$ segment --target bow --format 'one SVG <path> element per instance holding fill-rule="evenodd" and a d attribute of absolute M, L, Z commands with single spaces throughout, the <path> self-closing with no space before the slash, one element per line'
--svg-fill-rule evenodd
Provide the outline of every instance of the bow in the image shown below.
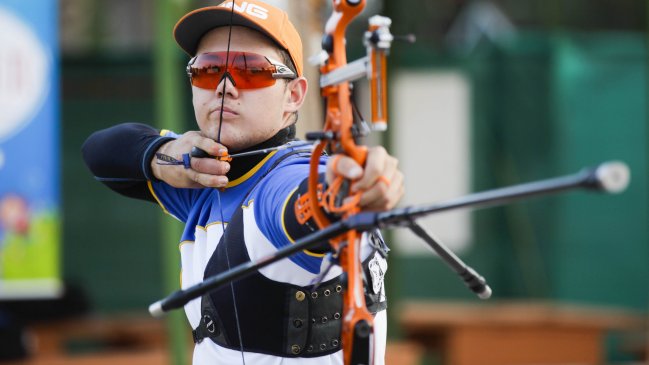
<path fill-rule="evenodd" d="M 332 0 L 333 11 L 326 24 L 322 45 L 320 88 L 326 103 L 326 119 L 323 132 L 307 134 L 307 139 L 319 139 L 311 157 L 307 193 L 300 197 L 295 206 L 296 216 L 302 225 L 313 219 L 320 230 L 332 225 L 324 211 L 346 220 L 359 212 L 360 192 L 349 196 L 350 182 L 339 176 L 325 189 L 319 180 L 318 169 L 320 156 L 327 148 L 330 153 L 349 156 L 362 166 L 366 163 L 367 148 L 357 144 L 357 140 L 365 135 L 367 128 L 364 121 L 354 122 L 353 109 L 349 82 L 367 75 L 370 80 L 372 99 L 372 120 L 376 130 L 386 130 L 386 96 L 385 59 L 393 37 L 389 32 L 390 19 L 382 17 L 373 17 L 370 21 L 370 28 L 365 37 L 368 56 L 348 65 L 346 56 L 345 35 L 347 26 L 365 7 L 365 0 Z M 360 254 L 360 233 L 352 229 L 329 241 L 337 264 L 341 267 L 344 279 L 343 294 L 342 348 L 345 364 L 371 364 L 373 315 L 367 310 Z"/>

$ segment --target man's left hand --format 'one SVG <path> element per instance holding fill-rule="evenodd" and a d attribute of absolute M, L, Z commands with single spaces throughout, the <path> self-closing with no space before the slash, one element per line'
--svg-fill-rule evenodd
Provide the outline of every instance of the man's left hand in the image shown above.
<path fill-rule="evenodd" d="M 332 183 L 335 177 L 339 175 L 353 181 L 351 188 L 352 193 L 361 192 L 360 205 L 362 210 L 369 211 L 382 211 L 394 208 L 404 194 L 403 174 L 398 168 L 398 159 L 388 154 L 384 147 L 378 146 L 369 148 L 366 162 L 364 168 L 349 157 L 341 155 L 339 157 L 333 156 L 327 161 L 326 179 L 328 184 Z M 333 159 L 338 159 L 334 167 Z"/>

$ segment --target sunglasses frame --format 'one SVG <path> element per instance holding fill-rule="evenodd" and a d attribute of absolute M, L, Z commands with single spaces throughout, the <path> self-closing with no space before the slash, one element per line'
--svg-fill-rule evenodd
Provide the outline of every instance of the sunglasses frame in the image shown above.
<path fill-rule="evenodd" d="M 287 66 L 275 60 L 259 54 L 250 52 L 240 51 L 230 52 L 230 54 L 236 53 L 253 55 L 265 58 L 270 64 L 270 65 L 275 67 L 275 71 L 271 75 L 273 79 L 296 79 L 297 77 L 295 73 Z M 195 56 L 190 59 L 186 67 L 186 72 L 190 80 L 190 83 L 194 86 L 192 82 L 193 77 L 192 72 L 192 67 L 198 58 L 204 55 L 222 53 L 226 54 L 226 51 L 220 51 L 216 52 L 206 52 Z M 227 77 L 225 74 L 232 75 L 228 71 L 230 67 L 226 65 L 226 70 L 221 78 Z M 229 78 L 235 88 L 236 86 L 236 82 L 231 75 Z M 259 87 L 260 88 L 268 87 L 269 86 Z M 221 80 L 216 84 L 220 84 Z M 250 89 L 257 89 L 255 88 L 247 88 Z"/>

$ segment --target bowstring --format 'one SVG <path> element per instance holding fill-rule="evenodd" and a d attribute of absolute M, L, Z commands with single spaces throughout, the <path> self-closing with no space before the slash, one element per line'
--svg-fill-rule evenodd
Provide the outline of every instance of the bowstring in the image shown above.
<path fill-rule="evenodd" d="M 236 2 L 233 0 L 231 6 L 226 55 L 225 71 L 222 77 L 223 83 L 221 101 L 221 106 L 219 116 L 219 125 L 217 133 L 217 143 L 221 144 L 221 133 L 223 121 L 224 105 L 226 89 L 226 85 L 229 79 L 233 81 L 229 72 L 229 58 L 234 10 Z M 243 343 L 235 292 L 234 287 L 234 283 L 230 282 L 231 293 L 233 304 L 238 337 L 240 345 L 240 351 L 243 365 L 246 364 L 245 360 Z M 217 190 L 217 196 L 221 219 L 223 244 L 225 244 L 225 253 L 228 270 L 231 270 L 231 267 L 228 250 L 228 245 L 225 240 L 225 226 L 222 201 L 221 198 L 221 190 Z"/>

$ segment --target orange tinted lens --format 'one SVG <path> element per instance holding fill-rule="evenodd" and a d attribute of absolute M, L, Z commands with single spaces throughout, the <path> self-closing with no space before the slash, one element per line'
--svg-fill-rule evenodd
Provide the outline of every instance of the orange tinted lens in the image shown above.
<path fill-rule="evenodd" d="M 220 53 L 206 53 L 197 57 L 194 63 L 190 67 L 191 79 L 192 85 L 200 88 L 213 90 L 217 88 L 218 84 L 223 76 L 225 69 L 225 57 L 221 57 Z"/>
<path fill-rule="evenodd" d="M 226 57 L 229 58 L 229 62 L 230 66 L 228 70 L 231 74 L 237 88 L 242 89 L 251 89 L 267 87 L 272 85 L 276 82 L 272 75 L 275 68 L 264 56 L 256 54 L 243 52 L 230 52 L 228 56 L 226 52 L 212 52 L 199 55 L 190 67 L 191 79 L 192 85 L 205 89 L 215 90 L 223 77 L 225 70 Z"/>
<path fill-rule="evenodd" d="M 275 80 L 272 76 L 275 68 L 264 56 L 256 54 L 242 52 L 233 55 L 230 71 L 235 81 L 237 88 L 244 89 L 250 89 L 267 87 L 275 84 Z"/>

